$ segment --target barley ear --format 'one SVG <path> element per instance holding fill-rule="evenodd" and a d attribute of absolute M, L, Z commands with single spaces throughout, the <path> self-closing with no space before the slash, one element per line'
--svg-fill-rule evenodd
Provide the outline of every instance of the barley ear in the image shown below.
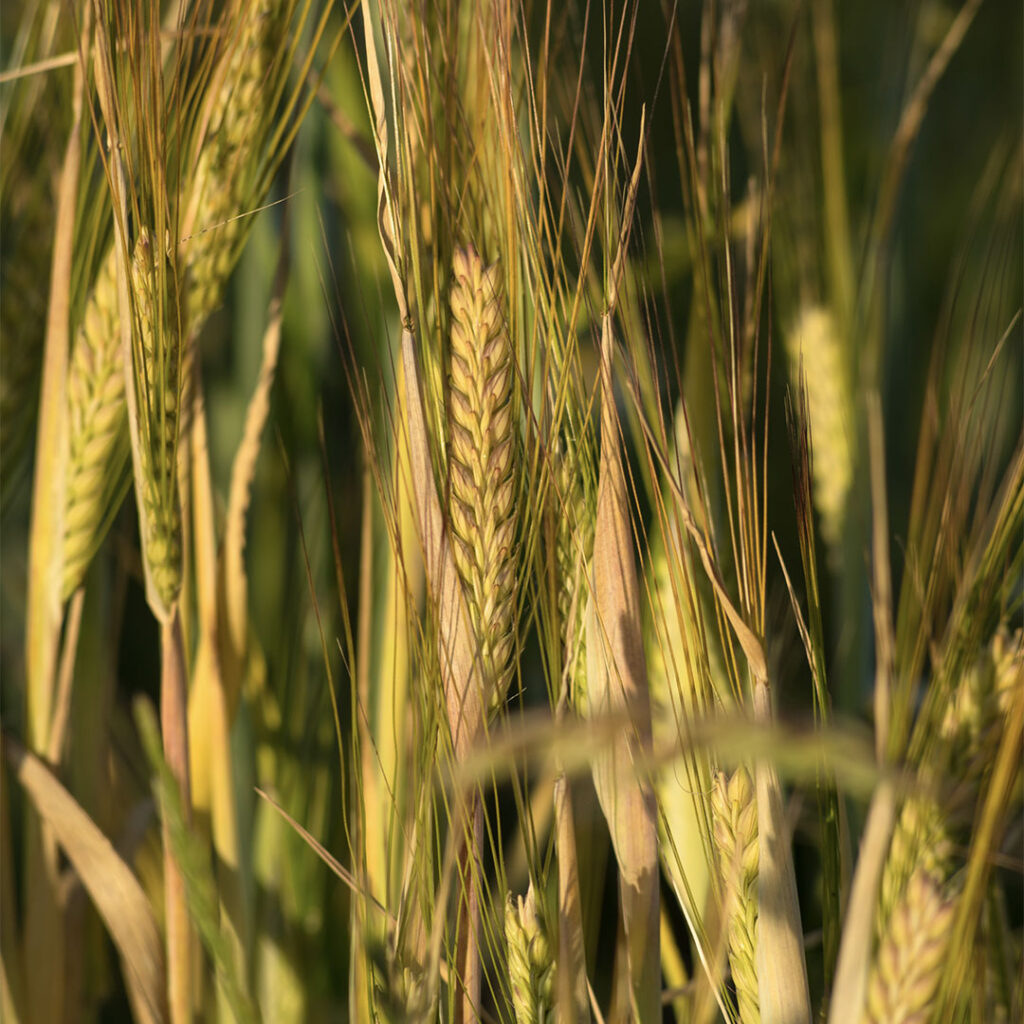
<path fill-rule="evenodd" d="M 933 877 L 947 878 L 951 869 L 952 843 L 946 821 L 937 801 L 931 797 L 910 796 L 904 803 L 895 824 L 882 878 L 876 922 L 879 933 L 883 932 L 904 895 L 907 885 L 914 873 L 923 869 Z"/>
<path fill-rule="evenodd" d="M 910 880 L 903 898 L 894 911 L 878 951 L 869 978 L 864 1024 L 923 1024 L 930 1019 L 930 1010 L 940 981 L 955 902 L 945 898 L 935 880 L 925 868 L 919 868 Z"/>
<path fill-rule="evenodd" d="M 560 635 L 564 655 L 563 670 L 568 683 L 570 702 L 577 707 L 584 698 L 586 683 L 585 637 L 586 568 L 591 556 L 594 540 L 594 515 L 586 496 L 579 453 L 558 451 L 553 457 L 554 511 L 557 525 L 555 539 L 558 580 L 557 605 Z"/>
<path fill-rule="evenodd" d="M 660 906 L 656 803 L 650 780 L 638 762 L 651 745 L 651 713 L 640 616 L 640 589 L 637 577 L 627 489 L 620 447 L 620 427 L 613 390 L 611 317 L 605 313 L 602 324 L 601 363 L 601 427 L 600 462 L 591 585 L 586 613 L 587 694 L 581 709 L 591 718 L 621 714 L 626 720 L 613 739 L 592 756 L 592 774 L 596 793 L 609 829 L 620 875 L 620 892 L 634 1013 L 641 1024 L 660 1019 Z"/>
<path fill-rule="evenodd" d="M 551 943 L 545 931 L 538 910 L 532 882 L 526 896 L 513 899 L 511 892 L 507 897 L 505 913 L 505 933 L 513 1007 L 517 1024 L 538 1024 L 549 1019 L 553 1011 L 556 973 Z"/>
<path fill-rule="evenodd" d="M 181 587 L 181 518 L 176 461 L 181 390 L 180 369 L 180 310 L 173 266 L 162 248 L 158 250 L 144 229 L 138 240 L 132 264 L 131 284 L 133 296 L 133 343 L 128 367 L 134 391 L 129 407 L 138 418 L 132 434 L 137 433 L 136 491 L 140 499 L 140 519 L 144 563 L 151 606 L 160 619 L 169 617 Z"/>
<path fill-rule="evenodd" d="M 181 298 L 181 379 L 187 384 L 194 337 L 219 302 L 252 219 L 242 215 L 260 202 L 269 182 L 258 146 L 268 133 L 267 79 L 271 50 L 278 42 L 286 3 L 276 0 L 249 6 L 230 26 L 238 36 L 227 56 L 219 90 L 209 98 L 213 111 L 194 166 L 183 186 L 189 201 L 189 234 L 181 248 L 181 264 L 189 283 Z M 112 245 L 101 265 L 74 340 L 68 382 L 70 418 L 62 591 L 65 600 L 81 583 L 86 570 L 103 538 L 123 487 L 129 447 L 120 338 L 120 311 L 117 292 L 117 247 Z M 173 588 L 164 563 L 162 586 Z M 157 562 L 168 563 L 167 557 L 159 551 Z"/>
<path fill-rule="evenodd" d="M 757 893 L 759 853 L 757 808 L 750 776 L 741 766 L 729 777 L 720 772 L 715 776 L 711 798 L 714 833 L 725 897 L 730 965 L 742 1024 L 758 1024 L 760 1019 L 756 965 L 758 902 Z"/>
<path fill-rule="evenodd" d="M 476 250 L 470 247 L 455 252 L 451 296 L 451 437 L 449 460 L 451 484 L 450 519 L 454 554 L 478 647 L 488 708 L 492 712 L 503 702 L 511 676 L 511 658 L 514 644 L 515 564 L 512 554 L 515 530 L 514 501 L 511 353 L 499 303 L 497 266 L 485 267 Z"/>
<path fill-rule="evenodd" d="M 75 336 L 68 379 L 69 427 L 69 449 L 65 509 L 62 595 L 65 601 L 80 583 L 102 537 L 101 522 L 123 474 L 116 468 L 126 460 L 128 449 L 124 423 L 124 373 L 121 353 L 116 271 L 117 252 L 112 246 L 101 266 L 82 322 Z"/>
<path fill-rule="evenodd" d="M 821 307 L 809 307 L 802 310 L 796 323 L 785 339 L 791 378 L 798 380 L 802 371 L 807 398 L 813 450 L 812 477 L 815 504 L 821 520 L 822 533 L 833 556 L 841 542 L 847 500 L 853 480 L 853 439 L 850 433 L 854 422 L 852 391 L 838 329 L 831 314 Z"/>

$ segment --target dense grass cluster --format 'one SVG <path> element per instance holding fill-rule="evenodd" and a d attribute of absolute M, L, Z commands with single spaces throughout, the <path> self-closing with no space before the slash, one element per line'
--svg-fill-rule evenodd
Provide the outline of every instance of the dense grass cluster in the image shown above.
<path fill-rule="evenodd" d="M 1021 1020 L 1024 1015 L 1024 631 L 1024 348 L 1022 274 L 1021 12 L 993 0 L 909 5 L 608 0 L 81 0 L 16 4 L 0 23 L 0 411 L 3 586 L 0 779 L 0 1018 L 34 1024 L 130 1019 L 142 1022 L 675 1021 L 783 1024 Z"/>

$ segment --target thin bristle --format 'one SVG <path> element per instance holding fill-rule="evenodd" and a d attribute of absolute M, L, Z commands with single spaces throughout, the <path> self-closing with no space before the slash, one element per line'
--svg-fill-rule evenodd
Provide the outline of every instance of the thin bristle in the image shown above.
<path fill-rule="evenodd" d="M 561 640 L 565 659 L 563 669 L 569 683 L 569 697 L 575 707 L 583 701 L 586 682 L 585 631 L 586 591 L 586 567 L 592 551 L 594 536 L 594 510 L 588 506 L 577 454 L 559 451 L 554 458 L 554 512 L 556 519 L 556 558 L 558 573 L 557 607 Z"/>

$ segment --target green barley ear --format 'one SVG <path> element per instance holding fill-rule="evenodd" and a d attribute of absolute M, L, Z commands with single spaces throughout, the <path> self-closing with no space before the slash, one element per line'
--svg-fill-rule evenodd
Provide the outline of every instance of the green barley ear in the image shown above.
<path fill-rule="evenodd" d="M 115 253 L 113 249 L 101 266 L 73 345 L 68 379 L 69 445 L 65 500 L 62 597 L 66 600 L 80 583 L 105 531 L 104 521 L 123 489 L 124 477 L 123 468 L 129 450 L 125 421 L 124 367 L 121 350 Z"/>
<path fill-rule="evenodd" d="M 559 619 L 559 633 L 564 653 L 564 670 L 568 679 L 570 699 L 574 706 L 585 699 L 586 676 L 585 627 L 587 566 L 592 552 L 594 539 L 594 510 L 587 497 L 579 451 L 557 451 L 553 458 L 554 513 L 556 517 L 556 534 L 555 541 L 558 576 L 557 608 Z"/>
<path fill-rule="evenodd" d="M 729 959 L 742 1024 L 757 1024 L 760 1020 L 756 964 L 758 903 L 758 871 L 759 857 L 757 808 L 750 776 L 741 766 L 730 777 L 720 772 L 715 776 L 711 798 L 713 826 L 726 904 Z"/>
<path fill-rule="evenodd" d="M 515 563 L 512 555 L 515 536 L 511 352 L 499 303 L 497 266 L 485 267 L 478 253 L 471 247 L 456 251 L 453 262 L 450 400 L 451 415 L 450 472 L 450 516 L 454 557 L 462 581 L 481 663 L 483 683 L 491 712 L 503 702 L 511 677 L 510 659 L 514 649 Z"/>
<path fill-rule="evenodd" d="M 131 277 L 133 298 L 132 365 L 134 378 L 138 436 L 139 465 L 136 469 L 136 488 L 141 497 L 143 555 L 149 583 L 158 603 L 153 608 L 167 614 L 176 602 L 182 581 L 181 513 L 178 491 L 177 452 L 181 389 L 181 315 L 175 268 L 168 252 L 153 245 L 147 231 L 143 230 L 136 244 Z"/>
<path fill-rule="evenodd" d="M 812 474 L 814 501 L 821 520 L 822 533 L 832 553 L 838 549 L 843 532 L 847 500 L 853 479 L 854 439 L 851 435 L 854 423 L 852 389 L 837 326 L 830 312 L 820 307 L 811 306 L 803 309 L 794 327 L 786 337 L 785 342 L 791 377 L 796 380 L 802 370 L 807 398 L 813 451 Z"/>
<path fill-rule="evenodd" d="M 248 214 L 260 202 L 267 186 L 268 168 L 259 147 L 268 134 L 273 95 L 281 70 L 275 66 L 275 55 L 285 31 L 291 4 L 286 0 L 259 0 L 241 7 L 237 16 L 227 22 L 225 32 L 231 41 L 219 87 L 209 97 L 210 118 L 200 151 L 191 188 L 190 235 L 183 244 L 183 258 L 188 270 L 187 317 L 190 333 L 194 333 L 217 307 L 226 282 L 236 262 L 252 219 Z"/>
<path fill-rule="evenodd" d="M 373 1013 L 383 1024 L 413 1024 L 430 1020 L 437 1015 L 431 1013 L 430 987 L 426 982 L 422 967 L 406 965 L 401 952 L 397 949 L 394 934 L 389 934 L 386 939 L 373 941 L 368 946 L 368 958 L 372 967 Z"/>
<path fill-rule="evenodd" d="M 921 1024 L 930 1019 L 930 1010 L 939 985 L 955 903 L 944 897 L 936 881 L 925 868 L 917 868 L 901 901 L 895 909 L 878 951 L 869 978 L 864 1024 Z"/>
<path fill-rule="evenodd" d="M 505 911 L 505 933 L 513 1007 L 517 1024 L 539 1024 L 551 1018 L 554 1008 L 556 968 L 551 941 L 546 932 L 538 908 L 532 882 L 526 896 L 514 898 L 508 893 Z"/>
<path fill-rule="evenodd" d="M 918 770 L 929 791 L 906 798 L 896 822 L 882 879 L 877 921 L 879 931 L 884 929 L 914 872 L 922 867 L 938 878 L 948 878 L 952 871 L 954 849 L 970 825 L 1002 732 L 1004 720 L 1014 689 L 1024 681 L 1024 639 L 1020 630 L 1012 635 L 1002 626 L 976 661 L 953 686 Z"/>

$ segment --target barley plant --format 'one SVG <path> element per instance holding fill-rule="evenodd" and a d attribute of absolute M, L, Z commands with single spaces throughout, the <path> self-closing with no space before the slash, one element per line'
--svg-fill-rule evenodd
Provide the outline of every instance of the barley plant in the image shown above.
<path fill-rule="evenodd" d="M 1024 229 L 1022 11 L 1008 0 L 919 0 L 912 4 L 719 0 L 11 0 L 0 19 L 0 1020 L 33 1024 L 248 1022 L 678 1022 L 746 1024 L 1007 1022 L 1024 1019 Z"/>

